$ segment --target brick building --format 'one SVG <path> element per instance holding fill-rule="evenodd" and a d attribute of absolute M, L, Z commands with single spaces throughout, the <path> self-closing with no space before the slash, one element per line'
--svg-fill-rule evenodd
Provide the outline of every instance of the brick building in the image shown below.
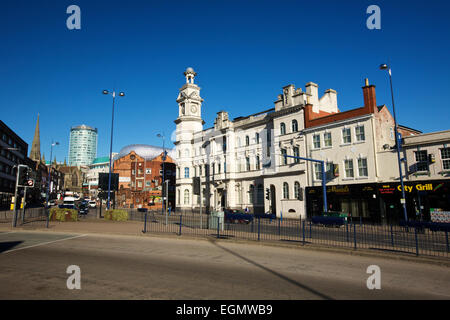
<path fill-rule="evenodd" d="M 123 148 L 119 155 L 114 161 L 113 172 L 119 174 L 119 190 L 116 197 L 116 205 L 120 207 L 132 208 L 162 209 L 162 198 L 163 166 L 165 174 L 165 180 L 169 180 L 169 191 L 168 200 L 172 208 L 175 203 L 175 195 L 174 191 L 175 181 L 175 163 L 171 156 L 167 155 L 165 161 L 163 161 L 163 150 L 157 147 L 142 145 L 134 145 Z"/>

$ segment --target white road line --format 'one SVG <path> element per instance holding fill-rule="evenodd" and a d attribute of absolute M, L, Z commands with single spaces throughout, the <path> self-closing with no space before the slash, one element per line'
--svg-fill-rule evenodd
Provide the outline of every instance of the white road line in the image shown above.
<path fill-rule="evenodd" d="M 3 252 L 3 254 L 16 251 L 25 249 L 39 246 L 53 243 L 61 241 L 73 239 L 82 237 L 87 236 L 87 234 L 84 234 L 80 235 L 72 237 L 62 239 L 58 239 L 58 240 L 41 243 L 35 245 L 24 247 L 19 248 L 6 251 Z"/>
<path fill-rule="evenodd" d="M 12 231 L 10 232 L 0 232 L 0 235 L 3 235 L 12 233 L 16 233 L 16 231 Z"/>

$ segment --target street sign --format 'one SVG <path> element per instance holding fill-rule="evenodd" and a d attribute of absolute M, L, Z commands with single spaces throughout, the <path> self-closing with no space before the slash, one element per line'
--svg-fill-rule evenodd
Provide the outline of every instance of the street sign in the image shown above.
<path fill-rule="evenodd" d="M 27 182 L 27 187 L 33 187 L 34 185 L 34 180 L 32 179 L 28 179 Z"/>

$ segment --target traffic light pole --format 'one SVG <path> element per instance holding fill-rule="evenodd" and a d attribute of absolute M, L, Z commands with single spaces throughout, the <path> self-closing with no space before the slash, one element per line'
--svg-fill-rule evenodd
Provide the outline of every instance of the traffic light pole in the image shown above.
<path fill-rule="evenodd" d="M 288 157 L 296 159 L 304 160 L 313 162 L 320 163 L 322 168 L 322 181 L 323 195 L 324 201 L 323 205 L 323 209 L 325 213 L 328 211 L 327 208 L 328 206 L 327 201 L 326 184 L 325 165 L 325 161 L 321 160 L 314 159 L 301 157 L 295 156 L 291 156 L 284 154 L 286 155 L 282 155 L 286 158 Z"/>
<path fill-rule="evenodd" d="M 17 167 L 16 182 L 14 200 L 14 211 L 12 225 L 14 227 L 16 227 L 17 223 L 17 208 L 18 200 L 17 202 L 18 194 L 19 178 L 21 174 L 21 168 L 25 168 L 27 171 L 28 166 L 19 164 Z"/>

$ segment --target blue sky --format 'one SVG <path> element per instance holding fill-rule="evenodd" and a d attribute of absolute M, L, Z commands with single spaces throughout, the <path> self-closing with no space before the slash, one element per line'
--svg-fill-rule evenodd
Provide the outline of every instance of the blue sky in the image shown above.
<path fill-rule="evenodd" d="M 99 128 L 98 156 L 108 155 L 109 151 L 112 97 L 101 94 L 103 89 L 124 91 L 127 96 L 117 99 L 115 118 L 113 152 L 127 145 L 137 143 L 161 145 L 162 141 L 155 135 L 163 131 L 167 137 L 175 128 L 174 121 L 178 114 L 176 99 L 179 88 L 185 83 L 183 72 L 189 65 L 199 72 L 196 81 L 202 89 L 204 128 L 212 126 L 217 111 L 226 109 L 232 118 L 250 114 L 271 108 L 283 86 L 291 83 L 302 88 L 310 80 L 318 84 L 321 95 L 328 87 L 337 90 L 339 110 L 351 109 L 363 105 L 362 88 L 366 76 L 376 87 L 378 104 L 391 104 L 387 74 L 377 67 L 389 58 L 392 64 L 397 118 L 400 124 L 427 132 L 449 129 L 450 118 L 448 93 L 450 86 L 449 35 L 450 25 L 448 1 L 357 1 L 283 1 L 250 0 L 232 1 L 215 0 L 175 1 L 87 1 L 71 0 L 37 1 L 5 0 L 0 10 L 0 35 L 2 39 L 0 89 L 1 119 L 28 143 L 32 142 L 37 114 L 40 113 L 41 133 L 41 151 L 49 158 L 51 139 L 61 142 L 54 152 L 59 162 L 67 158 L 70 127 L 83 124 Z M 66 7 L 76 3 L 81 9 L 81 30 L 67 30 L 66 25 Z M 372 3 L 381 7 L 381 30 L 366 29 L 366 9 Z"/>

